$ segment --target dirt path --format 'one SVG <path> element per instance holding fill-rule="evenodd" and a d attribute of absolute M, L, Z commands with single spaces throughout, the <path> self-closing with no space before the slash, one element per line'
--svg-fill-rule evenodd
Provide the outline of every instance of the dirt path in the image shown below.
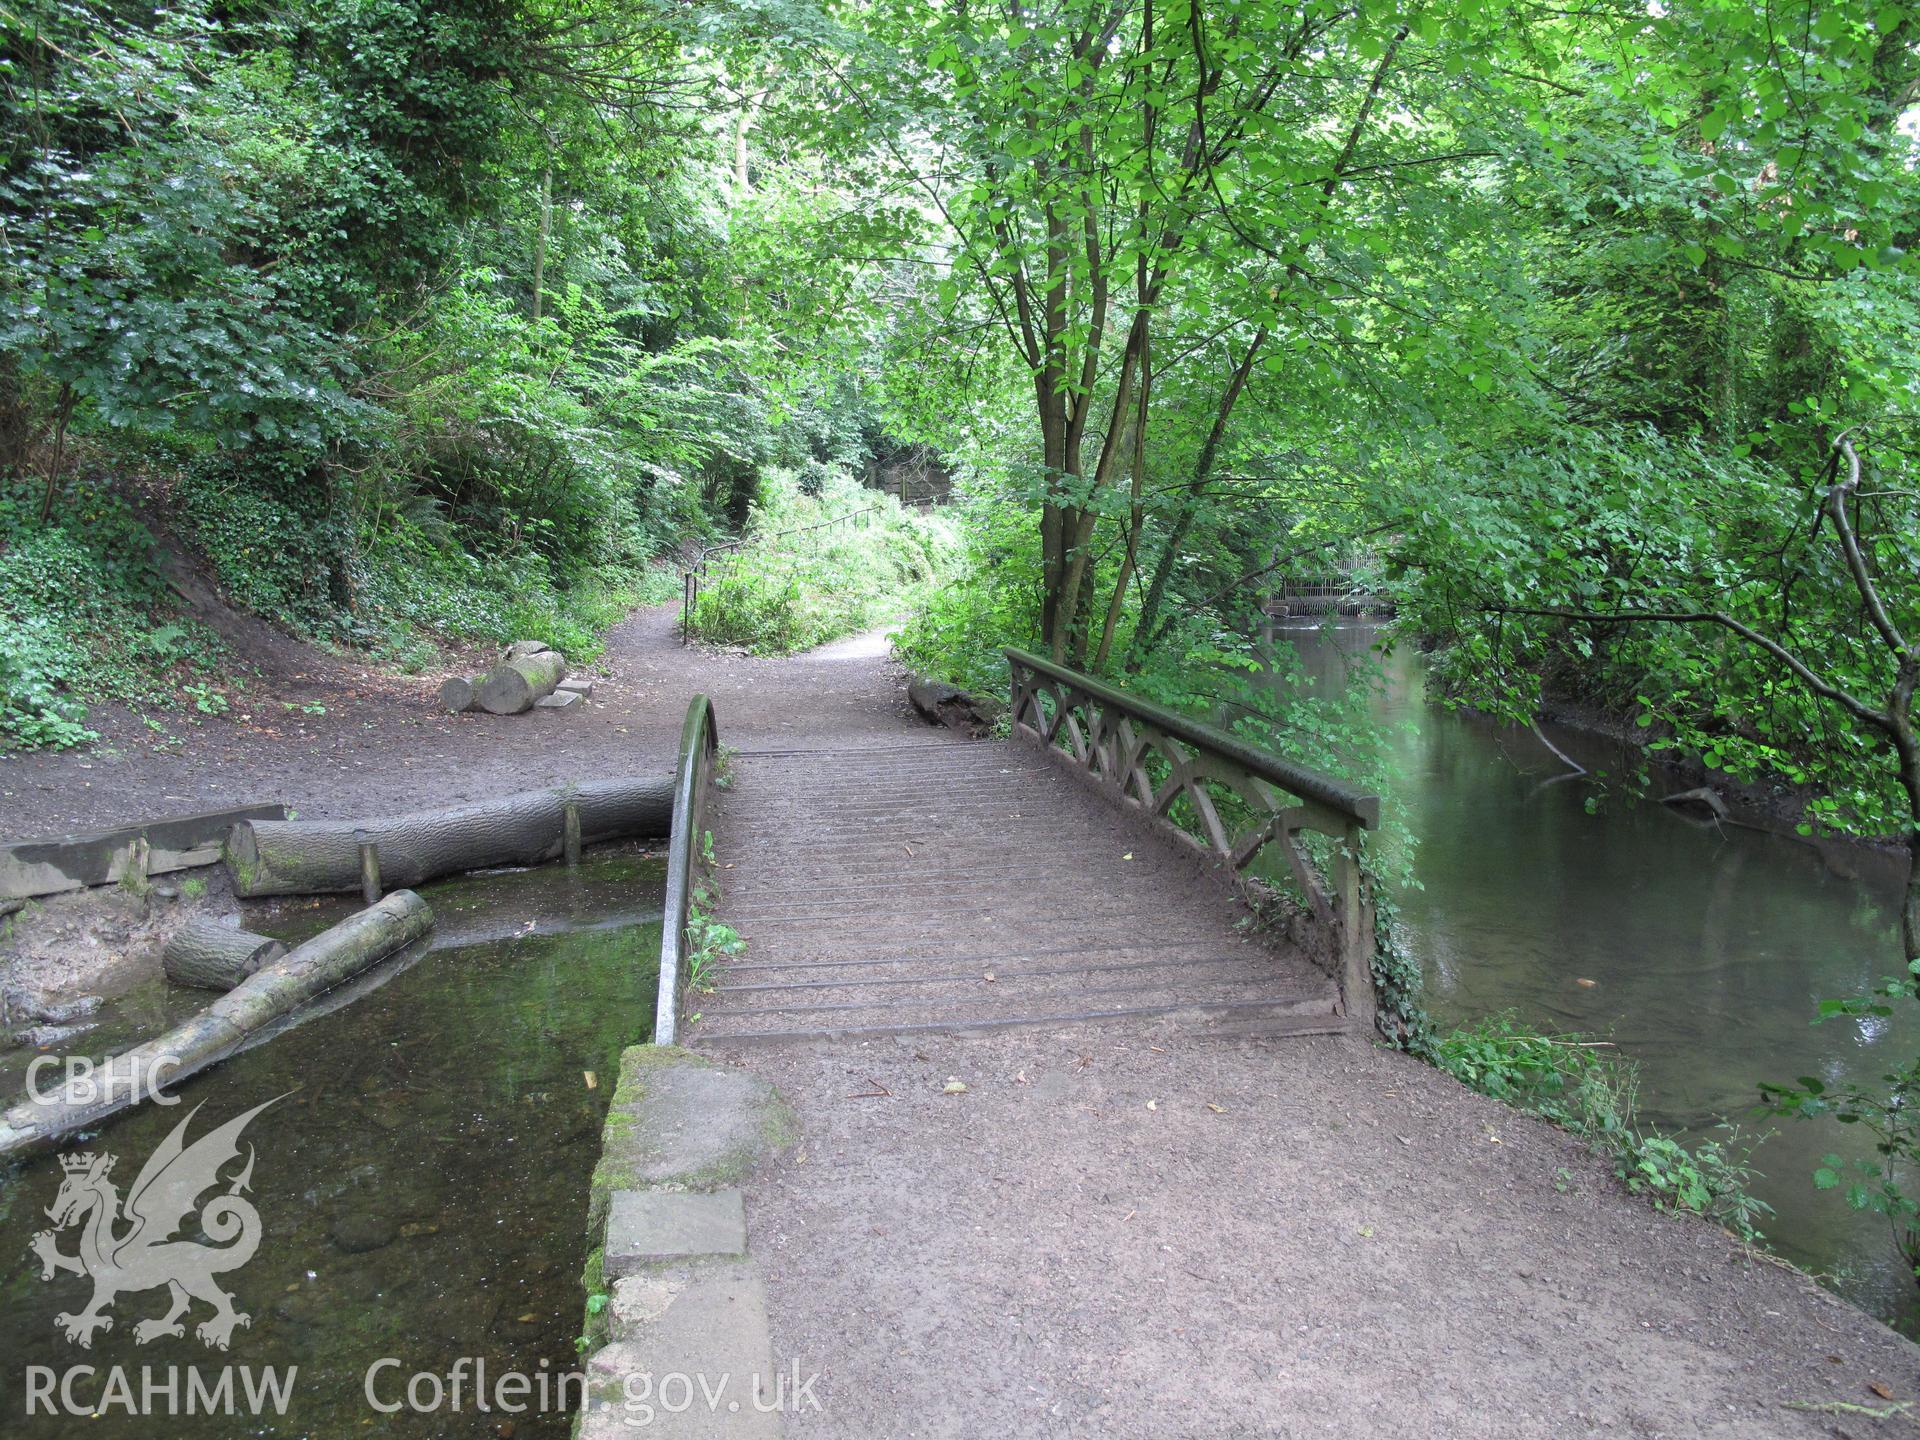
<path fill-rule="evenodd" d="M 828 648 L 817 658 L 769 662 L 681 647 L 675 634 L 676 605 L 640 611 L 609 634 L 605 656 L 582 671 L 596 681 L 593 705 L 507 717 L 445 714 L 433 700 L 443 674 L 405 678 L 344 661 L 282 638 L 251 651 L 265 673 L 224 717 L 163 713 L 175 745 L 119 707 L 97 707 L 90 720 L 103 742 L 83 752 L 0 757 L 0 838 L 34 838 L 254 800 L 281 800 L 310 817 L 341 817 L 442 804 L 598 775 L 670 769 L 687 700 L 697 688 L 712 696 L 724 739 L 735 746 L 773 747 L 822 729 L 853 738 L 901 725 L 905 700 L 886 672 L 883 649 L 870 637 Z"/>
<path fill-rule="evenodd" d="M 1909 1433 L 1911 1422 L 1846 1411 L 1920 1396 L 1920 1350 L 1796 1274 L 1748 1256 L 1716 1229 L 1652 1212 L 1566 1136 L 1465 1091 L 1438 1072 L 1348 1037 L 1230 1042 L 1161 1021 L 965 1038 L 918 1036 L 758 1047 L 744 1061 L 786 1091 L 802 1119 L 801 1146 L 751 1186 L 747 1216 L 767 1281 L 777 1359 L 820 1374 L 822 1410 L 790 1416 L 789 1434 L 879 1440 L 912 1436 L 1860 1436 Z M 613 634 L 591 709 L 506 719 L 435 714 L 429 680 L 397 682 L 334 664 L 275 675 L 251 718 L 195 726 L 175 753 L 154 753 L 134 721 L 108 727 L 115 755 L 34 756 L 0 765 L 0 831 L 43 834 L 227 801 L 281 797 L 310 815 L 350 815 L 663 764 L 693 689 L 713 695 L 725 740 L 746 750 L 890 745 L 929 738 L 907 715 L 896 676 L 870 642 L 795 661 L 759 662 L 681 651 L 665 608 L 637 616 Z M 743 783 L 717 815 L 721 858 L 740 869 L 752 837 L 752 796 Z M 281 710 L 282 703 L 326 705 L 325 717 Z"/>

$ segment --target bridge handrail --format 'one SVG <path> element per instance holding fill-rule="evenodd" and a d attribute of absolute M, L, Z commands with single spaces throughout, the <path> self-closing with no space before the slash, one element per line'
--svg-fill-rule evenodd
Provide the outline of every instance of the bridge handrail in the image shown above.
<path fill-rule="evenodd" d="M 666 885 L 653 1043 L 667 1045 L 675 1043 L 680 1004 L 680 983 L 685 974 L 688 923 L 695 884 L 695 867 L 700 863 L 706 796 L 718 749 L 717 734 L 711 703 L 705 694 L 696 694 L 690 703 L 683 725 L 674 789 L 671 829 L 667 855 Z"/>
<path fill-rule="evenodd" d="M 1172 837 L 1223 863 L 1238 884 L 1251 893 L 1261 889 L 1243 873 L 1270 847 L 1279 853 L 1305 903 L 1304 918 L 1310 920 L 1341 990 L 1343 1013 L 1370 1020 L 1376 1010 L 1371 966 L 1376 947 L 1373 909 L 1361 862 L 1361 832 L 1378 827 L 1380 799 L 1345 782 L 1267 752 L 1236 737 L 1028 651 L 1006 649 L 1010 670 L 1013 729 L 1101 783 L 1111 799 L 1138 808 Z M 1245 805 L 1250 818 L 1230 834 L 1209 785 L 1230 793 Z M 1323 865 L 1299 839 L 1302 830 L 1331 837 Z M 1184 800 L 1198 821 L 1198 834 L 1176 822 L 1173 808 Z M 1165 763 L 1166 777 L 1157 781 L 1147 767 L 1150 758 Z"/>
<path fill-rule="evenodd" d="M 1267 752 L 1221 729 L 1197 721 L 1030 652 L 1011 648 L 1004 652 L 1015 673 L 1013 701 L 1016 722 L 1020 717 L 1019 667 L 1071 685 L 1107 705 L 1114 706 L 1180 740 L 1215 755 L 1302 798 L 1312 800 L 1352 820 L 1367 830 L 1379 827 L 1380 799 L 1360 788 Z"/>

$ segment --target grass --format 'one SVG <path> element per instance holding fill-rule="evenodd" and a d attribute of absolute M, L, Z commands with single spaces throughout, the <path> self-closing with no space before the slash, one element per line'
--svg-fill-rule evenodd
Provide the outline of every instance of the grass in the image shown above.
<path fill-rule="evenodd" d="M 1572 1035 L 1552 1035 L 1525 1027 L 1511 1014 L 1502 1014 L 1440 1037 L 1431 1046 L 1432 1063 L 1473 1089 L 1549 1121 L 1586 1140 L 1595 1152 L 1609 1158 L 1630 1192 L 1646 1196 L 1660 1210 L 1701 1214 L 1748 1243 L 1761 1239 L 1760 1223 L 1774 1212 L 1747 1191 L 1754 1174 L 1747 1158 L 1754 1142 L 1729 1125 L 1724 1139 L 1704 1140 L 1691 1147 L 1638 1124 L 1638 1077 L 1633 1065 L 1611 1053 L 1610 1047 Z"/>
<path fill-rule="evenodd" d="M 815 494 L 802 493 L 789 475 L 777 474 L 767 482 L 743 546 L 711 558 L 692 617 L 692 632 L 709 642 L 738 647 L 760 655 L 792 654 L 874 626 L 904 614 L 921 594 L 954 574 L 961 553 L 956 533 L 947 517 L 905 509 L 895 500 L 838 474 Z M 863 511 L 871 512 L 836 526 L 822 522 Z"/>

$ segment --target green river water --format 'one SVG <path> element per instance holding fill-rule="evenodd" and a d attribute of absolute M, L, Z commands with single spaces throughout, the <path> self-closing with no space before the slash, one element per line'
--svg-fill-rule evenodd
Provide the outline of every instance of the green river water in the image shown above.
<path fill-rule="evenodd" d="M 1334 684 L 1352 668 L 1378 682 L 1373 707 L 1389 733 L 1385 805 L 1416 837 L 1413 870 L 1422 887 L 1398 896 L 1407 938 L 1425 969 L 1429 1010 L 1440 1024 L 1464 1024 L 1509 1009 L 1535 1024 L 1611 1040 L 1639 1067 L 1643 1119 L 1665 1130 L 1705 1137 L 1724 1119 L 1757 1137 L 1755 1193 L 1778 1212 L 1764 1227 L 1772 1247 L 1908 1334 L 1920 1334 L 1920 1292 L 1894 1252 L 1885 1219 L 1850 1211 L 1835 1192 L 1816 1192 L 1809 1176 L 1824 1154 L 1867 1155 L 1870 1137 L 1834 1123 L 1756 1119 L 1757 1083 L 1806 1076 L 1871 1081 L 1920 1047 L 1920 1006 L 1902 1006 L 1892 1018 L 1811 1023 L 1819 1000 L 1858 994 L 1898 966 L 1897 901 L 1905 857 L 1849 844 L 1817 844 L 1737 826 L 1702 827 L 1651 801 L 1632 803 L 1576 776 L 1525 728 L 1500 726 L 1425 701 L 1417 654 L 1376 655 L 1377 626 L 1348 622 L 1281 632 L 1321 684 Z M 1624 774 L 1636 761 L 1617 743 L 1550 725 L 1549 738 L 1588 769 Z"/>
<path fill-rule="evenodd" d="M 243 1133 L 254 1154 L 250 1193 L 263 1234 L 253 1259 L 220 1281 L 251 1320 L 223 1355 L 193 1335 L 208 1308 L 195 1303 L 183 1338 L 136 1343 L 134 1325 L 168 1309 L 164 1289 L 121 1295 L 113 1326 L 83 1351 L 55 1329 L 55 1315 L 87 1304 L 89 1282 L 68 1272 L 45 1281 L 29 1247 L 63 1179 L 55 1154 L 0 1171 L 0 1433 L 23 1437 L 346 1437 L 364 1435 L 563 1437 L 571 1428 L 565 1413 L 480 1413 L 472 1403 L 421 1415 L 406 1407 L 406 1388 L 415 1372 L 447 1377 L 461 1358 L 534 1377 L 573 1369 L 582 1313 L 587 1187 L 621 1050 L 651 1032 L 663 886 L 662 863 L 637 853 L 591 856 L 579 867 L 471 876 L 422 888 L 438 920 L 434 934 L 273 1039 L 181 1085 L 179 1106 L 147 1106 L 110 1121 L 98 1136 L 62 1148 L 112 1153 L 122 1194 L 150 1153 L 197 1104 L 189 1139 L 280 1095 Z M 138 1399 L 143 1367 L 178 1374 L 183 1407 L 189 1366 L 211 1387 L 225 1366 L 298 1368 L 284 1414 L 250 1415 L 237 1377 L 238 1415 L 166 1415 L 132 1418 L 111 1403 L 101 1418 L 26 1412 L 30 1367 L 97 1367 L 71 1391 L 79 1401 L 108 1400 L 109 1369 L 123 1366 Z M 90 1042 L 101 1055 L 154 1032 L 209 998 L 156 982 L 117 1001 Z M 356 908 L 344 901 L 296 902 L 255 927 L 293 941 Z M 365 1393 L 368 1368 L 388 1356 L 399 1363 L 376 1372 L 374 1396 L 400 1413 L 376 1412 Z M 0 1064 L 0 1088 L 20 1093 L 23 1057 Z M 77 1228 L 59 1234 L 62 1252 L 74 1253 Z"/>

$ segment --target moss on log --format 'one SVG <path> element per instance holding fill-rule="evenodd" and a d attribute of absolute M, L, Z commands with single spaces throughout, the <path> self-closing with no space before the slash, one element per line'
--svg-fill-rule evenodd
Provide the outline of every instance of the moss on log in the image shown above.
<path fill-rule="evenodd" d="M 237 1052 L 255 1032 L 426 934 L 434 923 L 431 910 L 417 894 L 403 889 L 362 910 L 269 963 L 193 1017 L 156 1038 L 104 1062 L 90 1074 L 37 1098 L 30 1096 L 0 1115 L 0 1157 L 51 1141 L 147 1100 L 162 1089 Z"/>
<path fill-rule="evenodd" d="M 266 964 L 288 953 L 282 942 L 228 926 L 208 918 L 196 917 L 177 930 L 163 949 L 162 966 L 168 979 L 177 984 L 219 991 L 232 990 Z"/>
<path fill-rule="evenodd" d="M 538 700 L 552 693 L 566 674 L 564 659 L 557 652 L 545 651 L 539 653 L 506 660 L 473 683 L 473 703 L 489 713 L 500 715 L 525 713 Z"/>
<path fill-rule="evenodd" d="M 633 777 L 586 783 L 572 788 L 532 791 L 448 809 L 418 812 L 382 820 L 247 822 L 234 826 L 225 853 L 236 893 L 244 897 L 302 893 L 345 893 L 360 889 L 361 875 L 356 829 L 376 846 L 383 884 L 411 887 L 442 875 L 499 865 L 538 864 L 562 855 L 568 796 L 578 805 L 582 842 L 588 845 L 629 836 L 665 836 L 671 828 L 672 786 L 670 778 Z"/>

